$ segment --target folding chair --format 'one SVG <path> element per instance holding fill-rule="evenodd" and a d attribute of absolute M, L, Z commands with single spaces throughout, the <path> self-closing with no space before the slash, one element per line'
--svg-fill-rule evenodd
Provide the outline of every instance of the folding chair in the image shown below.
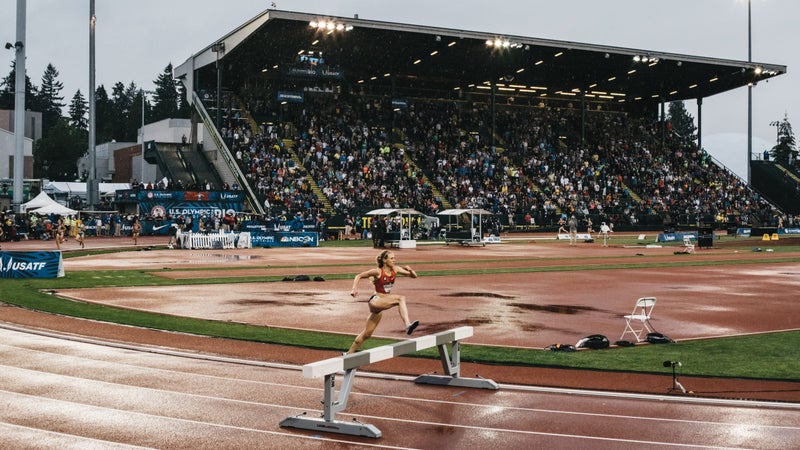
<path fill-rule="evenodd" d="M 684 235 L 683 238 L 684 248 L 684 252 L 689 253 L 691 253 L 690 254 L 694 252 L 695 245 L 692 241 L 692 236 L 690 235 Z"/>
<path fill-rule="evenodd" d="M 656 301 L 656 297 L 644 297 L 637 300 L 631 314 L 623 316 L 626 320 L 626 325 L 624 330 L 620 339 L 624 339 L 625 335 L 630 333 L 636 338 L 636 342 L 641 342 L 643 339 L 642 333 L 646 331 L 649 333 L 655 332 L 649 322 Z M 638 322 L 638 328 L 634 327 Z"/>

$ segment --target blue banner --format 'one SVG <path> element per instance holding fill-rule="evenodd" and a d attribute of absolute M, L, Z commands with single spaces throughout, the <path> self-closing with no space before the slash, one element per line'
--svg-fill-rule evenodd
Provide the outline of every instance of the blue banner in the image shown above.
<path fill-rule="evenodd" d="M 60 251 L 36 251 L 30 252 L 2 251 L 0 254 L 0 278 L 49 278 L 64 277 L 64 272 L 63 263 Z"/>
<path fill-rule="evenodd" d="M 679 232 L 677 233 L 667 233 L 659 234 L 657 238 L 657 242 L 683 242 L 684 236 L 689 236 L 693 239 L 698 240 L 698 232 Z"/>
<path fill-rule="evenodd" d="M 265 232 L 251 231 L 251 247 L 318 247 L 318 234 L 315 232 Z"/>

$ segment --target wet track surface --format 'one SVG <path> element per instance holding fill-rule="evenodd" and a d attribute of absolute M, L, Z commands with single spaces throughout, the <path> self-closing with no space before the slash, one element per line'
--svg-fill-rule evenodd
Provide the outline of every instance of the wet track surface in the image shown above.
<path fill-rule="evenodd" d="M 383 437 L 376 439 L 281 428 L 279 422 L 289 416 L 306 413 L 317 416 L 321 411 L 322 379 L 302 379 L 299 367 L 272 365 L 253 361 L 206 358 L 201 355 L 164 354 L 165 348 L 119 348 L 0 328 L 0 389 L 3 407 L 0 411 L 0 448 L 165 448 L 170 449 L 341 448 L 376 447 L 395 448 L 487 448 L 499 445 L 503 448 L 628 448 L 643 444 L 646 448 L 705 447 L 788 449 L 800 442 L 797 406 L 670 397 L 548 390 L 504 385 L 497 391 L 416 385 L 405 377 L 357 376 L 347 409 L 335 418 L 373 424 L 382 431 Z"/>

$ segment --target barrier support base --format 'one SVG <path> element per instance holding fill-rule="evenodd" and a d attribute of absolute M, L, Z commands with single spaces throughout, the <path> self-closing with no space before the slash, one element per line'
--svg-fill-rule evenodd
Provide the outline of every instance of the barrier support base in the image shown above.
<path fill-rule="evenodd" d="M 460 378 L 460 341 L 453 341 L 452 346 L 452 360 L 448 351 L 446 344 L 437 345 L 445 375 L 437 375 L 427 374 L 418 376 L 414 381 L 415 383 L 424 384 L 441 385 L 495 390 L 499 389 L 498 384 L 492 380 L 480 378 Z"/>

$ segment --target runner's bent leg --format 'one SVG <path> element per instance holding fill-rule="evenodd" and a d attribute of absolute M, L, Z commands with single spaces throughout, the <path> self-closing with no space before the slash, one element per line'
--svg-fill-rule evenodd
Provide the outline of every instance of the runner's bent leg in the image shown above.
<path fill-rule="evenodd" d="M 371 313 L 367 320 L 365 328 L 355 339 L 347 353 L 349 354 L 354 352 L 358 350 L 366 339 L 370 337 L 378 325 L 383 315 L 379 312 L 377 313 Z"/>

